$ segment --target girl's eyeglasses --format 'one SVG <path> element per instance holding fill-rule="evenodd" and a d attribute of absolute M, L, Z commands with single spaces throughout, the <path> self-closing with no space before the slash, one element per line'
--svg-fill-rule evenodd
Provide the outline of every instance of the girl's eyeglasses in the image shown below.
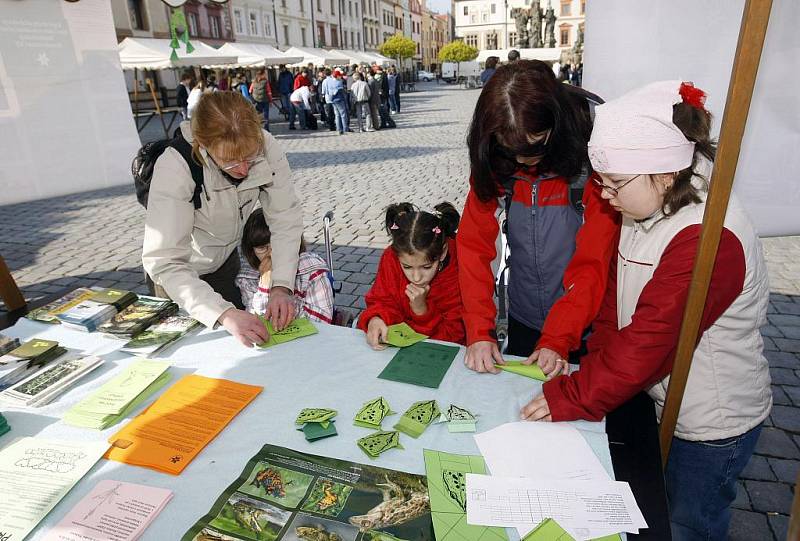
<path fill-rule="evenodd" d="M 639 174 L 623 182 L 620 186 L 616 187 L 610 186 L 601 181 L 596 178 L 592 179 L 601 189 L 614 197 L 618 196 L 619 191 L 629 184 L 634 180 L 643 174 Z"/>

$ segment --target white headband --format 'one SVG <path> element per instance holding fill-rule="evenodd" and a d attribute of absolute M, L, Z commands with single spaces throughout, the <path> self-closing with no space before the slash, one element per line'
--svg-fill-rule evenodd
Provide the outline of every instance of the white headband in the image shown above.
<path fill-rule="evenodd" d="M 672 121 L 673 105 L 683 101 L 680 93 L 681 81 L 663 81 L 650 84 L 595 108 L 594 124 L 588 147 L 588 153 L 594 170 L 601 173 L 638 174 L 676 172 L 691 166 L 695 144 L 689 141 Z"/>

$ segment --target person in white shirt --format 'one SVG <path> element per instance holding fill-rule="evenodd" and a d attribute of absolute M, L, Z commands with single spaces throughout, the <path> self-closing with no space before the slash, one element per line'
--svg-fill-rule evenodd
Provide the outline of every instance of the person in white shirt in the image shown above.
<path fill-rule="evenodd" d="M 367 132 L 375 131 L 373 127 L 369 102 L 371 95 L 371 91 L 367 82 L 363 80 L 360 73 L 356 72 L 350 76 L 354 81 L 352 85 L 351 94 L 355 102 L 355 107 L 356 117 L 358 124 L 358 128 L 360 132 L 369 131 Z M 364 128 L 363 116 L 366 116 L 366 131 Z"/>
<path fill-rule="evenodd" d="M 290 100 L 294 108 L 299 119 L 301 130 L 308 130 L 307 114 L 310 114 L 311 108 L 311 100 L 314 93 L 314 88 L 312 84 L 307 86 L 302 86 L 295 90 L 293 92 L 290 96 Z"/>
<path fill-rule="evenodd" d="M 187 103 L 187 119 L 191 119 L 193 111 L 196 107 L 202 95 L 206 90 L 206 86 L 204 80 L 200 79 L 191 91 L 188 96 Z"/>

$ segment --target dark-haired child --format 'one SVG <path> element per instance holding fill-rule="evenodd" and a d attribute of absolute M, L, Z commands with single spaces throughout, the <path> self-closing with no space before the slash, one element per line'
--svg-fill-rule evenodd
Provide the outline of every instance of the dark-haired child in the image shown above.
<path fill-rule="evenodd" d="M 257 314 L 265 313 L 269 297 L 269 287 L 272 264 L 271 232 L 260 209 L 256 209 L 248 219 L 244 227 L 240 253 L 241 267 L 235 281 L 241 292 L 242 300 L 248 311 Z M 294 299 L 298 317 L 303 317 L 320 322 L 331 323 L 333 315 L 333 296 L 332 287 L 328 276 L 329 270 L 324 260 L 316 254 L 306 251 L 304 242 L 301 238 L 298 268 L 295 280 Z"/>
<path fill-rule="evenodd" d="M 375 283 L 365 298 L 366 308 L 359 318 L 358 326 L 366 332 L 369 345 L 375 349 L 383 349 L 389 325 L 405 322 L 415 330 L 432 338 L 463 344 L 465 340 L 465 331 L 462 319 L 462 306 L 458 280 L 458 266 L 455 237 L 460 217 L 456 209 L 449 202 L 436 205 L 434 213 L 420 211 L 410 203 L 398 203 L 387 208 L 385 221 L 387 231 L 393 242 L 385 250 L 381 258 Z"/>

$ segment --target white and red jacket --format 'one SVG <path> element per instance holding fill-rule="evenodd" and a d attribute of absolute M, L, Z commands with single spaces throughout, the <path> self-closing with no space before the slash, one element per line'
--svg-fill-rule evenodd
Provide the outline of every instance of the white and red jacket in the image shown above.
<path fill-rule="evenodd" d="M 589 354 L 581 360 L 581 370 L 569 376 L 558 377 L 544 384 L 544 392 L 554 421 L 581 419 L 598 420 L 643 389 L 654 399 L 659 419 L 663 408 L 694 263 L 705 204 L 689 204 L 668 218 L 660 212 L 642 222 L 624 218 L 617 256 L 612 265 L 607 291 L 589 341 Z M 768 301 L 768 280 L 760 242 L 739 202 L 732 195 L 701 323 L 701 334 L 694 356 L 674 435 L 686 440 L 709 441 L 737 436 L 755 427 L 768 416 L 772 403 L 768 363 L 764 357 L 760 327 L 765 324 Z"/>

